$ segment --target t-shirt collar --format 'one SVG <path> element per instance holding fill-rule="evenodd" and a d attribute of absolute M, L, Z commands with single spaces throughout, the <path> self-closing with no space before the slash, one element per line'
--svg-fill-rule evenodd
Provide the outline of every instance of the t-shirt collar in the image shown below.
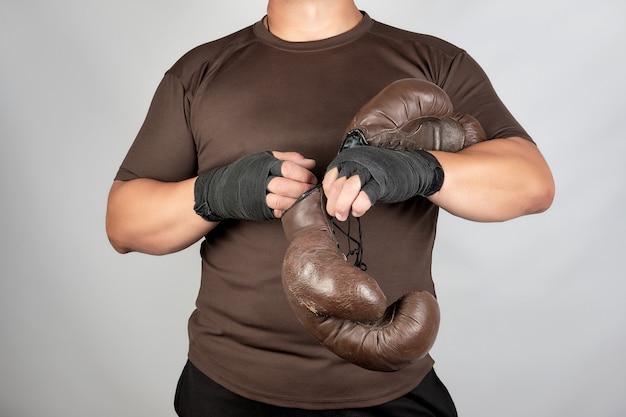
<path fill-rule="evenodd" d="M 253 25 L 254 32 L 258 39 L 264 43 L 280 49 L 297 52 L 308 52 L 329 49 L 347 44 L 359 38 L 369 31 L 374 22 L 367 13 L 362 12 L 363 18 L 355 27 L 344 33 L 328 38 L 316 41 L 300 42 L 291 42 L 283 40 L 270 33 L 264 24 L 262 19 Z"/>

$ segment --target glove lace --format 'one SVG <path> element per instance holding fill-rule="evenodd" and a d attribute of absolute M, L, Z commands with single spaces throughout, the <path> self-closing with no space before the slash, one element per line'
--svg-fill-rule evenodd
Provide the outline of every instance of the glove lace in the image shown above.
<path fill-rule="evenodd" d="M 353 256 L 355 257 L 354 265 L 363 271 L 367 271 L 367 266 L 363 261 L 363 240 L 361 223 L 361 219 L 358 217 L 355 218 L 358 226 L 358 238 L 354 238 L 352 235 L 351 226 L 352 222 L 351 220 L 352 216 L 351 215 L 347 222 L 347 230 L 342 229 L 334 220 L 331 223 L 331 228 L 333 235 L 337 236 L 336 230 L 346 237 L 347 241 L 347 253 L 345 253 L 347 258 Z M 338 242 L 337 243 L 337 247 L 339 251 L 342 251 Z M 356 247 L 352 248 L 354 244 Z"/>

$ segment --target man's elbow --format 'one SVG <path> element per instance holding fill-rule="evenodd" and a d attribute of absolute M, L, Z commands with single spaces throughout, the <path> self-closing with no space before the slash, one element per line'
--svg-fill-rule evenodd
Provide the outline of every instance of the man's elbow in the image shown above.
<path fill-rule="evenodd" d="M 121 254 L 125 254 L 133 251 L 125 244 L 118 226 L 117 228 L 109 218 L 107 218 L 106 223 L 106 231 L 107 237 L 110 243 L 114 250 Z"/>
<path fill-rule="evenodd" d="M 536 214 L 544 212 L 550 208 L 553 202 L 555 195 L 555 183 L 552 171 L 541 153 L 535 145 L 531 145 L 523 139 L 519 139 L 519 143 L 523 144 L 529 152 L 528 154 L 529 168 L 526 172 L 527 200 L 528 204 L 527 209 L 527 214 Z"/>
<path fill-rule="evenodd" d="M 109 241 L 114 250 L 120 254 L 126 254 L 132 252 L 132 250 L 126 246 L 125 246 L 110 236 L 109 237 Z"/>
<path fill-rule="evenodd" d="M 531 203 L 528 208 L 527 214 L 538 214 L 547 211 L 551 206 L 554 200 L 555 194 L 555 184 L 552 175 L 549 173 L 538 179 L 532 188 L 531 197 L 527 200 Z"/>

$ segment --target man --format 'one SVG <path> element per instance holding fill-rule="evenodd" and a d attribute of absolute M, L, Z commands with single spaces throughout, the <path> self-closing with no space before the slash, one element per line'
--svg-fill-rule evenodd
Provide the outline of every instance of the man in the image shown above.
<path fill-rule="evenodd" d="M 350 0 L 268 0 L 267 16 L 253 26 L 190 51 L 164 75 L 144 124 L 119 171 L 110 192 L 107 215 L 107 233 L 114 248 L 121 253 L 134 251 L 161 255 L 181 250 L 202 239 L 202 280 L 196 308 L 189 321 L 190 355 L 177 389 L 176 408 L 180 416 L 300 416 L 311 415 L 346 416 L 456 416 L 452 400 L 432 369 L 433 361 L 429 355 L 396 372 L 374 372 L 349 363 L 325 349 L 300 326 L 286 302 L 279 274 L 287 245 L 279 219 L 301 195 L 322 180 L 327 212 L 341 224 L 351 216 L 362 218 L 363 235 L 368 251 L 368 270 L 391 299 L 413 289 L 435 292 L 429 270 L 438 208 L 473 221 L 502 221 L 546 210 L 552 202 L 554 186 L 550 170 L 534 143 L 501 103 L 480 67 L 462 50 L 439 39 L 398 30 L 374 21 Z M 372 201 L 360 176 L 340 174 L 341 165 L 325 171 L 335 158 L 345 127 L 360 107 L 389 83 L 407 77 L 424 79 L 440 86 L 449 96 L 456 111 L 476 117 L 490 139 L 456 153 L 430 152 L 445 175 L 431 195 L 416 195 L 396 204 Z"/>

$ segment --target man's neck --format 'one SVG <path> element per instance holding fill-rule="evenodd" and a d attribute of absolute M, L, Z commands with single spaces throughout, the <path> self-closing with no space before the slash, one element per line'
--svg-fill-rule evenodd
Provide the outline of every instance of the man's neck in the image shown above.
<path fill-rule="evenodd" d="M 272 34 L 284 40 L 294 42 L 304 42 L 324 39 L 344 33 L 356 26 L 362 20 L 362 15 L 352 0 L 269 0 L 267 11 L 266 25 Z"/>

